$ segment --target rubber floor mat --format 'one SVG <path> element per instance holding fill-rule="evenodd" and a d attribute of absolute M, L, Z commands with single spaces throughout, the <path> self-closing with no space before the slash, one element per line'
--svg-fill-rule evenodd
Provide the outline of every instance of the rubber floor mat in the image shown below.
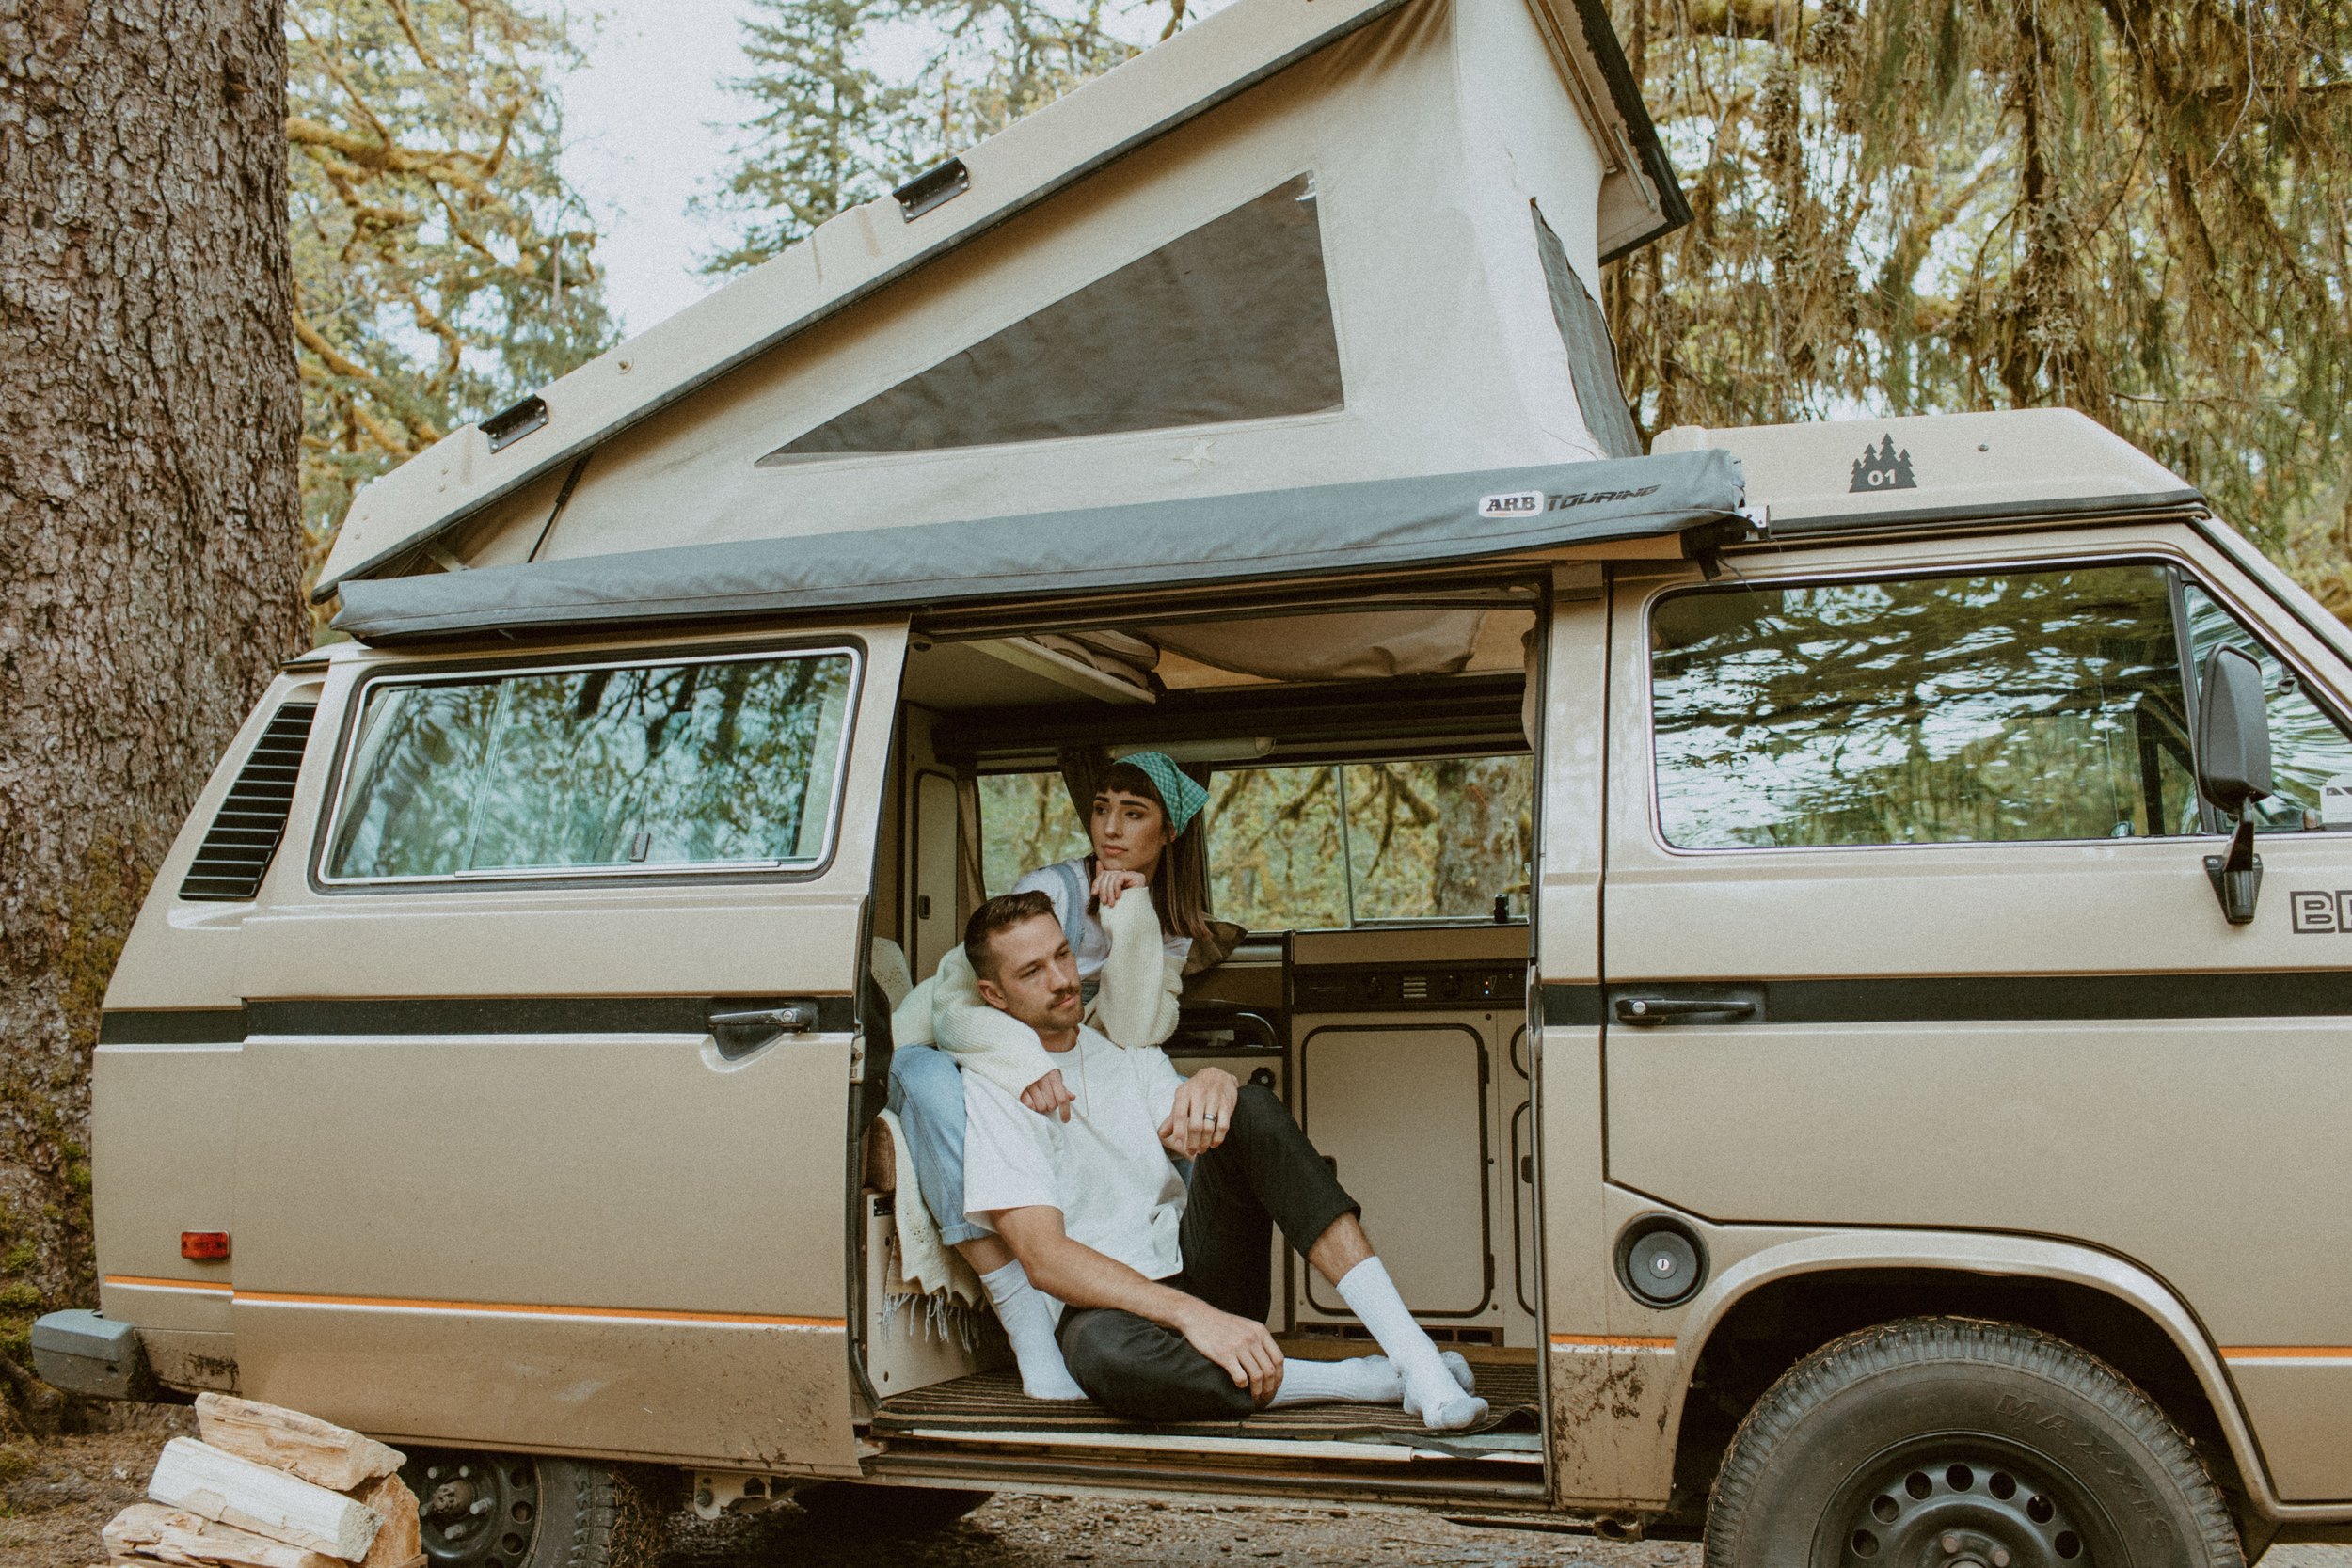
<path fill-rule="evenodd" d="M 1009 1368 L 952 1380 L 887 1399 L 873 1420 L 876 1435 L 905 1435 L 914 1431 L 1062 1433 L 1129 1433 L 1336 1441 L 1400 1442 L 1408 1438 L 1458 1439 L 1476 1433 L 1539 1431 L 1537 1370 L 1534 1365 L 1483 1364 L 1476 1366 L 1477 1393 L 1490 1402 L 1487 1419 L 1468 1433 L 1431 1433 L 1399 1407 L 1343 1403 L 1306 1405 L 1262 1412 L 1238 1420 L 1152 1424 L 1122 1420 L 1091 1402 L 1038 1401 L 1024 1395 L 1016 1371 Z"/>

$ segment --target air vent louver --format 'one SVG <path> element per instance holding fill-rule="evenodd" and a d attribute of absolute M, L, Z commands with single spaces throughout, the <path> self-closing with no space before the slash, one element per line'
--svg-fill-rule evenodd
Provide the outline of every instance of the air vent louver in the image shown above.
<path fill-rule="evenodd" d="M 283 834 L 303 754 L 318 705 L 292 702 L 279 707 L 246 760 L 198 850 L 178 895 L 183 901 L 243 901 L 254 897 Z"/>

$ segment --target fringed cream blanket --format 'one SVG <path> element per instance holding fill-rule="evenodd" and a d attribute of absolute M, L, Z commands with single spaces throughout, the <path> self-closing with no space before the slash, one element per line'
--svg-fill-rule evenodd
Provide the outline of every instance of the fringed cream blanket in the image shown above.
<path fill-rule="evenodd" d="M 952 1338 L 970 1347 L 988 1314 L 983 1288 L 968 1262 L 943 1242 L 930 1210 L 921 1196 L 906 1134 L 894 1114 L 884 1109 L 875 1118 L 888 1133 L 894 1154 L 894 1245 L 885 1275 L 885 1330 L 904 1309 L 914 1327 L 938 1338 Z"/>

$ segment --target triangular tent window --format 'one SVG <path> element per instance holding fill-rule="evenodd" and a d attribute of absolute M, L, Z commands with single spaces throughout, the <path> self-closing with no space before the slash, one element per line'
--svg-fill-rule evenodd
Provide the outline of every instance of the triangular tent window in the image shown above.
<path fill-rule="evenodd" d="M 1342 381 L 1312 183 L 1301 175 L 836 417 L 759 459 L 764 467 L 838 455 L 942 450 L 1315 413 L 1343 405 Z"/>
<path fill-rule="evenodd" d="M 1567 356 L 1573 386 L 1586 427 L 1612 458 L 1642 455 L 1640 439 L 1621 387 L 1614 352 L 1603 311 L 1575 272 L 1556 233 L 1531 202 L 1554 320 Z"/>

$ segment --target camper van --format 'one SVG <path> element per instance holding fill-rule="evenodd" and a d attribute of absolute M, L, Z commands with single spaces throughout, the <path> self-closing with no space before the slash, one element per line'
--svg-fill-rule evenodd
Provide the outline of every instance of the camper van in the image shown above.
<path fill-rule="evenodd" d="M 1618 1536 L 1704 1534 L 1709 1564 L 2237 1565 L 2277 1542 L 2352 1536 L 2352 639 L 2162 466 L 2078 414 L 2026 411 L 1634 435 L 1597 304 L 1599 266 L 1683 221 L 1674 177 L 1596 0 L 1241 0 L 481 425 L 461 430 L 360 495 L 322 578 L 346 639 L 287 663 L 223 758 L 155 880 L 107 991 L 93 1085 L 99 1308 L 41 1319 L 34 1354 L 56 1385 L 121 1398 L 232 1390 L 373 1433 L 407 1452 L 434 1568 L 624 1568 L 665 1509 L 813 1511 L 943 1525 L 994 1490 L 1365 1503 Z M 1306 1406 L 1167 1427 L 1025 1397 L 986 1319 L 910 1285 L 897 1236 L 912 1193 L 875 1132 L 891 1074 L 890 975 L 929 974 L 1010 874 L 1003 846 L 1069 833 L 1064 789 L 1128 750 L 1168 752 L 1207 784 L 1211 909 L 1232 938 L 1186 976 L 1170 1058 L 1270 1089 L 1337 1166 L 1415 1317 L 1472 1365 L 1489 1418 L 1444 1434 L 1369 1406 Z M 1267 1325 L 1291 1355 L 1349 1354 L 1367 1334 L 1321 1277 L 1278 1249 Z"/>

